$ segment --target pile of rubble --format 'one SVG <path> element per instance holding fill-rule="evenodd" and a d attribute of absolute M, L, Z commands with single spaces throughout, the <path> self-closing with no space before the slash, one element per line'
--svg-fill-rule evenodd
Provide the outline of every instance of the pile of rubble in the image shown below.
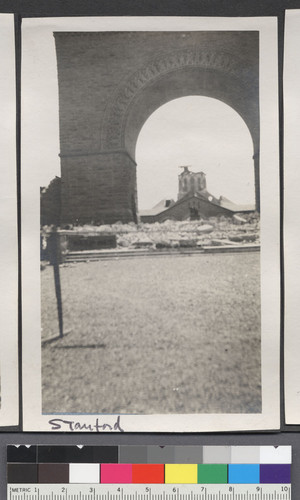
<path fill-rule="evenodd" d="M 259 214 L 255 213 L 247 214 L 235 215 L 231 218 L 222 217 L 213 217 L 204 220 L 190 221 L 180 221 L 168 220 L 162 223 L 141 223 L 137 224 L 131 223 L 127 224 L 117 223 L 110 225 L 93 226 L 91 225 L 77 226 L 73 228 L 74 232 L 87 234 L 104 233 L 110 233 L 116 235 L 117 244 L 117 248 L 128 249 L 146 248 L 151 249 L 176 248 L 184 247 L 189 248 L 193 247 L 216 246 L 237 246 L 253 244 L 259 245 L 260 241 L 260 223 Z"/>
<path fill-rule="evenodd" d="M 172 248 L 185 247 L 220 246 L 229 245 L 234 246 L 252 243 L 259 244 L 259 217 L 247 218 L 239 216 L 235 216 L 231 219 L 223 218 L 213 218 L 203 221 L 187 221 L 181 222 L 169 220 L 163 223 L 145 224 L 136 227 L 135 232 L 118 233 L 117 238 L 117 243 L 119 247 L 134 248 Z"/>

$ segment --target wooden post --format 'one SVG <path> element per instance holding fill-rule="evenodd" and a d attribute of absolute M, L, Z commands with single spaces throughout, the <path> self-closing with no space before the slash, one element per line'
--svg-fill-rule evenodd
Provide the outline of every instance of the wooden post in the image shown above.
<path fill-rule="evenodd" d="M 54 275 L 54 280 L 56 297 L 57 305 L 58 316 L 59 328 L 59 338 L 63 338 L 63 315 L 62 304 L 61 287 L 59 266 L 60 260 L 60 245 L 59 236 L 57 232 L 57 228 L 54 226 L 53 230 L 48 239 L 48 246 L 50 263 L 53 267 Z"/>

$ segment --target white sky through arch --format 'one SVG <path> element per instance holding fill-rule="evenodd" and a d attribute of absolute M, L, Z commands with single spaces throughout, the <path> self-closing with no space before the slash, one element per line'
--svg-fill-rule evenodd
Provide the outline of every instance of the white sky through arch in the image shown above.
<path fill-rule="evenodd" d="M 138 194 L 138 203 L 139 209 L 149 209 L 162 199 L 167 198 L 177 199 L 178 185 L 178 174 L 182 171 L 177 166 L 189 164 L 192 171 L 202 171 L 206 174 L 207 188 L 215 197 L 222 195 L 239 204 L 255 204 L 255 198 L 253 152 L 253 145 L 251 135 L 245 123 L 238 113 L 227 105 L 216 99 L 198 96 L 188 96 L 173 100 L 162 106 L 151 115 L 145 123 L 138 138 L 136 150 Z"/>

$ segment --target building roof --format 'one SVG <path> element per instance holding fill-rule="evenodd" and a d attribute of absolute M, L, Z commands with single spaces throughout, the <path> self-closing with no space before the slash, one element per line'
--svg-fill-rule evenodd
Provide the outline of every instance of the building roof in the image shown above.
<path fill-rule="evenodd" d="M 167 211 L 177 205 L 184 203 L 193 199 L 204 200 L 210 203 L 215 206 L 219 207 L 221 206 L 218 202 L 218 200 L 205 190 L 205 195 L 201 192 L 197 192 L 193 193 L 189 192 L 184 196 L 175 202 L 171 200 L 172 202 L 166 208 L 165 202 L 169 200 L 161 200 L 153 209 L 140 211 L 139 214 L 141 216 L 155 216 Z M 231 212 L 231 208 L 223 207 L 222 205 L 222 209 Z"/>
<path fill-rule="evenodd" d="M 243 204 L 243 205 L 235 203 L 223 196 L 220 196 L 219 203 L 220 201 L 220 206 L 221 206 L 235 212 L 255 211 L 255 205 L 253 204 Z"/>
<path fill-rule="evenodd" d="M 163 199 L 152 208 L 151 209 L 141 210 L 139 211 L 139 215 L 142 216 L 152 216 L 157 215 L 175 204 L 175 201 L 173 200 Z"/>

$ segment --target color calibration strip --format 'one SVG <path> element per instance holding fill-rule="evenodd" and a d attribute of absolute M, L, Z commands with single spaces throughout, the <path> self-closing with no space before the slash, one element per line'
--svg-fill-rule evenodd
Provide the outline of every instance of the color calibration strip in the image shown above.
<path fill-rule="evenodd" d="M 145 484 L 291 484 L 291 446 L 285 446 L 122 446 L 16 446 L 12 445 L 7 447 L 7 478 L 9 484 Z"/>
<path fill-rule="evenodd" d="M 55 483 L 68 484 L 187 484 L 289 484 L 291 480 L 291 464 L 285 464 L 168 464 L 69 464 L 8 464 L 8 484 L 24 484 L 28 483 L 47 484 Z"/>

